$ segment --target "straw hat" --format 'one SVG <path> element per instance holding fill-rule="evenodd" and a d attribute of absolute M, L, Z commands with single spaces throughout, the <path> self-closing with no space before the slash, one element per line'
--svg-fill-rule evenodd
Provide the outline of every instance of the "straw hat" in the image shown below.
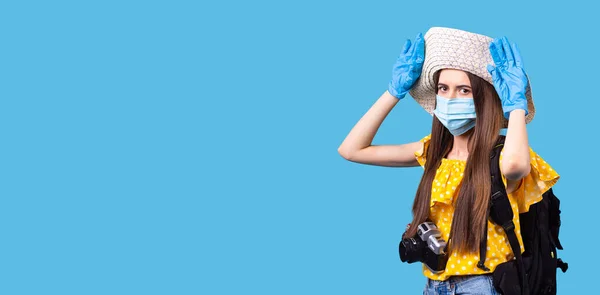
<path fill-rule="evenodd" d="M 492 77 L 487 70 L 487 65 L 495 65 L 489 50 L 489 46 L 493 38 L 486 36 L 456 29 L 440 27 L 433 27 L 428 30 L 424 36 L 425 44 L 425 59 L 420 77 L 409 91 L 410 95 L 428 112 L 432 115 L 435 107 L 436 97 L 436 88 L 433 77 L 436 71 L 447 68 L 457 69 L 469 72 L 480 77 L 493 85 Z M 535 114 L 535 109 L 532 97 L 530 84 L 529 82 L 526 91 L 526 95 L 528 107 L 528 114 L 526 117 L 526 123 L 529 123 L 533 118 Z M 503 117 L 503 126 L 505 129 L 508 125 L 508 120 Z"/>

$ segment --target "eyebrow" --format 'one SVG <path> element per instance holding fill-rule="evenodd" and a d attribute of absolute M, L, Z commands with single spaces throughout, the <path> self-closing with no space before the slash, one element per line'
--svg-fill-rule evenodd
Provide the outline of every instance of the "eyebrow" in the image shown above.
<path fill-rule="evenodd" d="M 468 85 L 458 85 L 455 87 L 460 88 L 472 88 Z M 449 86 L 443 83 L 438 83 L 438 87 L 440 86 L 444 86 L 447 87 Z"/>

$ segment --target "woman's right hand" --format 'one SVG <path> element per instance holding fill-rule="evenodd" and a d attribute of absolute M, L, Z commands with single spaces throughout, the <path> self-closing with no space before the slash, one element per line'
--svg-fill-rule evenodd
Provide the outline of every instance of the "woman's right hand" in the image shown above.
<path fill-rule="evenodd" d="M 402 50 L 393 67 L 392 74 L 392 78 L 388 86 L 388 92 L 398 99 L 402 99 L 420 76 L 424 60 L 424 42 L 422 34 L 420 33 L 416 36 L 414 44 L 411 45 L 410 39 L 407 40 Z"/>

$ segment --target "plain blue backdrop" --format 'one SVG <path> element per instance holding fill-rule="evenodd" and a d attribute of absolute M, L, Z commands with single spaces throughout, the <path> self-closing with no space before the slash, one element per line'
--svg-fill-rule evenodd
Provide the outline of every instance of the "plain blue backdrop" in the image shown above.
<path fill-rule="evenodd" d="M 598 228 L 591 220 L 598 211 L 596 139 L 600 105 L 597 88 L 597 10 L 585 1 L 540 2 L 524 1 L 356 1 L 297 1 L 2 1 L 0 14 L 0 294 L 420 294 L 425 282 L 420 265 L 401 264 L 396 250 L 405 225 L 410 221 L 410 208 L 423 169 L 379 167 L 346 162 L 336 150 L 356 122 L 386 89 L 394 62 L 406 40 L 434 26 L 452 27 L 495 37 L 505 36 L 518 44 L 530 79 L 537 111 L 528 128 L 530 144 L 562 177 L 554 189 L 562 201 L 563 219 L 561 237 L 565 250 L 558 254 L 571 265 L 567 274 L 558 273 L 559 293 L 582 294 L 596 280 Z M 408 96 L 397 105 L 383 123 L 372 144 L 398 144 L 418 140 L 429 133 L 431 117 Z"/>

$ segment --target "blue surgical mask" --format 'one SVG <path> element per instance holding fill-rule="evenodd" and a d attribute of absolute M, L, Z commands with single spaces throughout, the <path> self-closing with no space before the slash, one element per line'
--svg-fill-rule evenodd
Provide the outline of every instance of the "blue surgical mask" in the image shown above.
<path fill-rule="evenodd" d="M 436 106 L 434 113 L 440 122 L 455 136 L 463 134 L 475 126 L 475 121 L 476 115 L 474 102 L 473 98 L 461 98 L 449 99 L 436 95 Z"/>

